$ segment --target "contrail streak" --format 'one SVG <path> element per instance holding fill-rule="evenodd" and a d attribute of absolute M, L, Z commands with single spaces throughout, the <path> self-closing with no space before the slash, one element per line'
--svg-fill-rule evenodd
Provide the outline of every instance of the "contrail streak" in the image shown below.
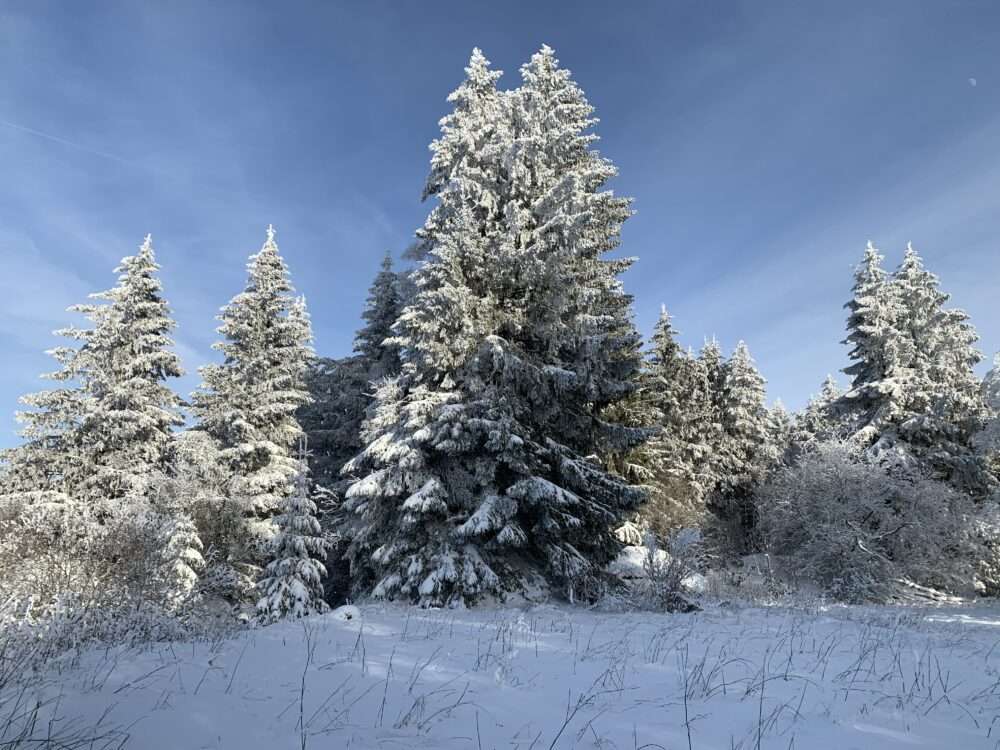
<path fill-rule="evenodd" d="M 90 154 L 111 160 L 124 164 L 131 164 L 128 160 L 112 154 L 98 150 L 93 149 L 72 141 L 28 127 L 23 126 L 0 118 L 0 125 L 4 125 L 13 129 L 58 143 Z"/>

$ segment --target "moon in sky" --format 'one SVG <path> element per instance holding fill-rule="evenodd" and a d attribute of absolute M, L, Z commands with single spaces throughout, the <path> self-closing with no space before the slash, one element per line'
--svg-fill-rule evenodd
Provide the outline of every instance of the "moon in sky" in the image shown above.
<path fill-rule="evenodd" d="M 975 87 L 977 86 L 977 79 L 971 76 L 968 80 L 970 86 Z"/>

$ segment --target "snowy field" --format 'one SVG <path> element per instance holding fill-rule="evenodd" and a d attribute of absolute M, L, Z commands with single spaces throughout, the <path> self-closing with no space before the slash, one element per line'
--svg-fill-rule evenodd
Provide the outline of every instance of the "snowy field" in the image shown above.
<path fill-rule="evenodd" d="M 125 746 L 145 750 L 336 748 L 550 749 L 555 748 L 686 749 L 785 748 L 1000 748 L 1000 607 L 794 609 L 718 607 L 686 615 L 611 614 L 553 606 L 520 610 L 426 611 L 393 607 L 366 607 L 352 620 L 331 615 L 249 631 L 225 642 L 164 645 L 141 651 L 92 649 L 37 688 L 61 717 L 56 729 L 100 725 L 107 739 L 129 737 Z M 48 726 L 40 721 L 35 733 L 42 737 Z"/>

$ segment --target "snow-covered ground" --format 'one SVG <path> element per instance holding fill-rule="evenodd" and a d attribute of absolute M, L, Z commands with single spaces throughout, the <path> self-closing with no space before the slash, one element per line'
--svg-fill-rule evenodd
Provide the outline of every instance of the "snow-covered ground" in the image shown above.
<path fill-rule="evenodd" d="M 1000 607 L 787 609 L 714 606 L 694 615 L 612 614 L 558 606 L 447 612 L 366 605 L 348 619 L 339 613 L 252 630 L 223 642 L 162 645 L 144 650 L 93 649 L 47 682 L 48 697 L 59 695 L 58 708 L 63 724 L 94 725 L 127 731 L 129 747 L 151 750 L 330 748 L 550 749 L 555 748 L 746 749 L 1000 748 Z"/>

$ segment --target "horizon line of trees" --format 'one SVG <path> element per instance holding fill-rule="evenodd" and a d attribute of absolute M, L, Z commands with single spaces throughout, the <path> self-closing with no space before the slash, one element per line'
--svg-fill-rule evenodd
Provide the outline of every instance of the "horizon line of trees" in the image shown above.
<path fill-rule="evenodd" d="M 869 242 L 847 306 L 850 387 L 842 393 L 831 377 L 801 413 L 766 406 L 764 379 L 742 340 L 727 358 L 713 338 L 697 354 L 682 347 L 665 308 L 648 343 L 638 334 L 620 276 L 636 259 L 611 257 L 632 204 L 604 187 L 617 169 L 595 149 L 593 108 L 549 47 L 544 47 L 521 68 L 521 86 L 502 92 L 487 59 L 475 49 L 435 142 L 423 198 L 434 201 L 409 255 L 413 270 L 396 274 L 388 254 L 370 289 L 353 355 L 339 359 L 316 358 L 305 299 L 297 296 L 272 228 L 248 264 L 247 286 L 219 314 L 219 362 L 201 368 L 202 384 L 189 401 L 196 424 L 182 431 L 184 402 L 167 385 L 183 371 L 169 335 L 175 326 L 162 290 L 150 237 L 117 267 L 118 285 L 75 309 L 88 323 L 56 332 L 71 341 L 54 349 L 53 388 L 23 397 L 23 443 L 3 453 L 0 480 L 0 575 L 24 617 L 135 602 L 177 613 L 206 594 L 253 606 L 261 622 L 324 611 L 329 600 L 368 595 L 434 606 L 469 604 L 542 589 L 570 601 L 599 599 L 612 586 L 606 569 L 628 541 L 699 527 L 720 564 L 750 552 L 780 550 L 840 598 L 885 597 L 894 578 L 954 590 L 977 582 L 985 593 L 996 590 L 999 528 L 982 519 L 995 504 L 1000 436 L 1000 360 L 983 382 L 975 376 L 977 333 L 910 246 L 893 274 Z M 955 566 L 930 562 L 938 553 L 955 557 Z"/>

